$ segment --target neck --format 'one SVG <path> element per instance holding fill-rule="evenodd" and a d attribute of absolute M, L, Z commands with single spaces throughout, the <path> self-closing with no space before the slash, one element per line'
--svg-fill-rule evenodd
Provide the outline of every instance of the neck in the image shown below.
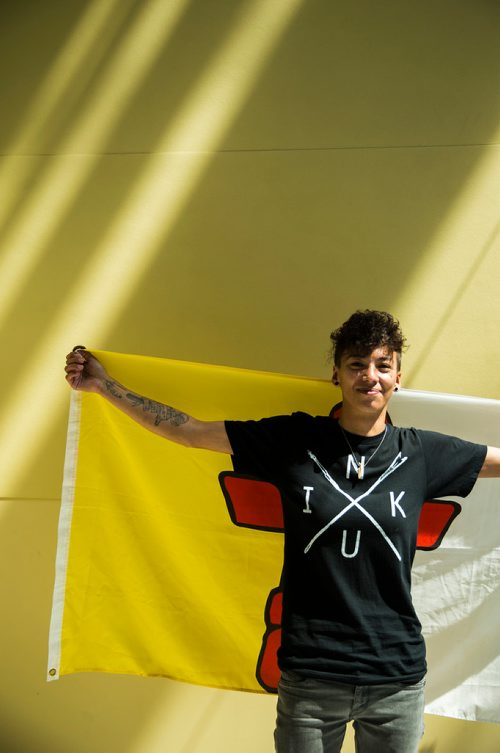
<path fill-rule="evenodd" d="M 380 413 L 375 415 L 371 414 L 365 415 L 353 414 L 347 407 L 343 405 L 339 421 L 340 425 L 345 431 L 362 436 L 375 436 L 385 431 L 386 422 L 386 409 Z"/>

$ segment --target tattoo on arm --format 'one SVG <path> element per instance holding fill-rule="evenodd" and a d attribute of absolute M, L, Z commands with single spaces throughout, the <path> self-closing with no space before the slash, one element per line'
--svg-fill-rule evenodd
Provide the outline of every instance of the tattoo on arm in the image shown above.
<path fill-rule="evenodd" d="M 171 407 L 140 396 L 133 393 L 127 393 L 126 397 L 135 407 L 142 406 L 143 411 L 151 413 L 155 415 L 154 425 L 157 426 L 163 421 L 167 422 L 173 426 L 179 426 L 187 422 L 189 418 L 186 414 Z"/>
<path fill-rule="evenodd" d="M 119 399 L 122 399 L 122 395 L 120 394 L 116 388 L 116 383 L 111 380 L 106 380 L 105 385 L 108 392 L 114 396 Z"/>

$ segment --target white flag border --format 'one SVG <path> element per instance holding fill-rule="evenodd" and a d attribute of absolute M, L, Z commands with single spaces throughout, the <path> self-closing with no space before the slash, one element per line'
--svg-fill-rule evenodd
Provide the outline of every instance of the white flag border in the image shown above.
<path fill-rule="evenodd" d="M 63 478 L 61 506 L 59 518 L 55 572 L 55 580 L 49 634 L 49 641 L 47 681 L 51 682 L 60 679 L 61 642 L 62 628 L 64 609 L 68 560 L 74 502 L 76 474 L 80 433 L 80 424 L 82 397 L 81 393 L 74 391 L 71 394 Z"/>

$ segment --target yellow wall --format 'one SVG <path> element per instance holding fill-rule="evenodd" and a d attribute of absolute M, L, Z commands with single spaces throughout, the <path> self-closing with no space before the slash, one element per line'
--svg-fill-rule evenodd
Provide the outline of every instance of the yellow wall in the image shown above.
<path fill-rule="evenodd" d="M 77 342 L 96 348 L 327 377 L 328 333 L 357 307 L 387 308 L 400 317 L 412 347 L 404 358 L 405 383 L 408 387 L 500 398 L 499 298 L 500 90 L 499 4 L 486 0 L 390 0 L 386 2 L 321 0 L 48 0 L 36 3 L 3 0 L 0 30 L 1 97 L 0 144 L 0 330 L 2 346 L 0 433 L 1 633 L 3 681 L 0 685 L 0 753 L 213 753 L 272 751 L 273 699 L 191 687 L 165 681 L 82 674 L 46 686 L 44 677 L 68 395 L 61 372 L 64 353 Z M 422 752 L 498 751 L 499 727 L 429 717 Z"/>

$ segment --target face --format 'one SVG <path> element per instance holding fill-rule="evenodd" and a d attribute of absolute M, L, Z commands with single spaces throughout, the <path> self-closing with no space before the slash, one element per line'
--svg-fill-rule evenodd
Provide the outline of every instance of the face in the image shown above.
<path fill-rule="evenodd" d="M 344 353 L 341 358 L 340 366 L 334 368 L 333 380 L 338 382 L 342 391 L 343 404 L 351 409 L 364 412 L 379 413 L 385 409 L 396 386 L 400 384 L 400 373 L 398 369 L 398 361 L 396 352 L 391 352 L 387 346 L 380 346 L 367 355 L 360 355 L 353 353 Z"/>

